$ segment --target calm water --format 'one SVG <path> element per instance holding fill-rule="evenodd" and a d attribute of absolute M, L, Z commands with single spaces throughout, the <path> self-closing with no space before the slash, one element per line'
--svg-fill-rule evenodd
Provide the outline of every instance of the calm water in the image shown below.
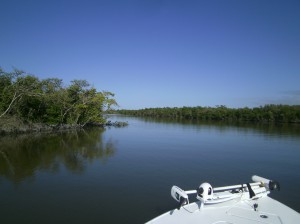
<path fill-rule="evenodd" d="M 129 121 L 129 126 L 121 128 L 93 129 L 87 131 L 32 135 L 0 138 L 0 223 L 6 224 L 25 223 L 31 224 L 40 223 L 89 223 L 143 223 L 162 213 L 175 208 L 176 203 L 170 196 L 171 185 L 177 185 L 187 190 L 194 189 L 203 182 L 210 182 L 214 187 L 249 182 L 251 175 L 255 174 L 278 180 L 282 188 L 280 192 L 275 192 L 270 195 L 300 212 L 300 126 L 282 125 L 231 125 L 219 123 L 176 122 L 117 116 L 112 116 L 110 120 Z"/>

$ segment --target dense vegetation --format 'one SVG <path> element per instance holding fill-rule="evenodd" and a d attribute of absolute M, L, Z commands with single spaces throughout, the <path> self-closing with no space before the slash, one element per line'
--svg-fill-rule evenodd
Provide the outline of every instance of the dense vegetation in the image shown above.
<path fill-rule="evenodd" d="M 105 120 L 102 115 L 105 110 L 110 109 L 112 105 L 117 105 L 112 92 L 99 92 L 85 80 L 73 80 L 69 86 L 64 86 L 61 79 L 52 78 L 41 80 L 35 76 L 16 69 L 11 72 L 6 72 L 0 68 L 0 121 L 9 118 L 14 118 L 23 122 L 32 123 L 37 123 L 61 125 L 65 124 L 76 125 L 82 127 L 89 123 L 94 123 L 103 124 Z"/>
<path fill-rule="evenodd" d="M 265 106 L 253 108 L 227 108 L 226 106 L 208 107 L 197 107 L 167 108 L 149 108 L 138 110 L 118 110 L 114 112 L 127 115 L 139 116 L 154 117 L 161 117 L 179 119 L 211 120 L 222 121 L 244 121 L 265 122 L 300 123 L 300 105 L 291 106 L 287 105 L 265 105 Z"/>

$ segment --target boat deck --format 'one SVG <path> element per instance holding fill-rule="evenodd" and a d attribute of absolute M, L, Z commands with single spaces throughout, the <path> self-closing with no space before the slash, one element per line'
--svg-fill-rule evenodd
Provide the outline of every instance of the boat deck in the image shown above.
<path fill-rule="evenodd" d="M 149 224 L 213 224 L 252 224 L 256 223 L 275 224 L 285 224 L 300 223 L 300 214 L 281 203 L 267 196 L 266 196 L 253 200 L 254 199 L 244 200 L 236 199 L 226 202 L 218 204 L 204 205 L 201 209 L 201 202 L 195 202 L 184 206 L 179 210 L 175 209 L 164 214 L 146 223 Z M 257 208 L 255 208 L 257 204 Z"/>

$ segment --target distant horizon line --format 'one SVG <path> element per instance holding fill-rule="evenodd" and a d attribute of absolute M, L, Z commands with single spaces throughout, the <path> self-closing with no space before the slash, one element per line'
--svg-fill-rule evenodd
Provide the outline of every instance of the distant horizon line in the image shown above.
<path fill-rule="evenodd" d="M 177 109 L 184 108 L 219 108 L 236 109 L 242 109 L 246 108 L 250 109 L 257 108 L 262 108 L 268 106 L 281 106 L 296 107 L 300 106 L 300 104 L 264 104 L 264 105 L 249 107 L 251 106 L 237 107 L 229 107 L 225 105 L 206 106 L 176 106 L 172 107 L 168 106 L 164 107 L 146 107 L 138 109 L 128 109 L 124 108 L 120 109 L 111 109 L 114 110 L 136 110 L 153 109 L 163 109 L 168 108 L 172 109 L 179 108 Z"/>

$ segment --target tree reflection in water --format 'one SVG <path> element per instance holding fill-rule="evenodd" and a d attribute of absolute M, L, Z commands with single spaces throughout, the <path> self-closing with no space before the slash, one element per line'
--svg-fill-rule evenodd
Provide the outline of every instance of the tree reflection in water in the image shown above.
<path fill-rule="evenodd" d="M 82 130 L 74 130 L 66 132 L 56 133 L 22 135 L 16 136 L 5 136 L 0 138 L 0 175 L 15 183 L 19 183 L 26 178 L 35 176 L 36 171 L 41 170 L 49 172 L 58 172 L 63 164 L 68 170 L 77 173 L 81 173 L 85 171 L 86 163 L 90 163 L 96 160 L 100 160 L 105 163 L 109 158 L 115 155 L 116 150 L 114 142 L 110 140 L 104 143 L 102 136 L 104 129 L 98 129 Z"/>

